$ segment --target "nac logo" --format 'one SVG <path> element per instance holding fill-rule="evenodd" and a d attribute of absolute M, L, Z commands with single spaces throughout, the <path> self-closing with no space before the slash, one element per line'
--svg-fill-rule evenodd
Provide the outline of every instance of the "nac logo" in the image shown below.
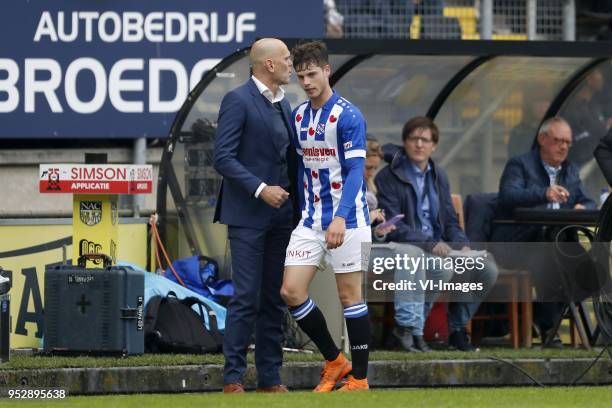
<path fill-rule="evenodd" d="M 93 226 L 98 224 L 102 218 L 102 201 L 80 201 L 80 210 L 79 214 L 80 216 L 80 220 L 85 224 L 89 226 Z"/>

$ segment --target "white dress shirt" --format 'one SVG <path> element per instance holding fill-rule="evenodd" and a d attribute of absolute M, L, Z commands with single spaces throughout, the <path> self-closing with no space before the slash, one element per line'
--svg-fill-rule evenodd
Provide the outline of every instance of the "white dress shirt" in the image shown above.
<path fill-rule="evenodd" d="M 276 95 L 273 95 L 270 89 L 253 75 L 252 74 L 251 79 L 253 80 L 261 94 L 272 103 L 279 102 L 284 99 L 285 93 L 284 89 L 279 86 Z"/>
<path fill-rule="evenodd" d="M 549 177 L 550 181 L 550 186 L 552 186 L 556 185 L 557 181 L 556 181 L 559 174 L 561 170 L 561 166 L 554 167 L 554 166 L 549 165 L 543 161 L 542 162 L 542 163 Z M 547 208 L 552 209 L 560 209 L 560 205 L 557 201 L 553 203 L 549 202 L 547 205 Z"/>

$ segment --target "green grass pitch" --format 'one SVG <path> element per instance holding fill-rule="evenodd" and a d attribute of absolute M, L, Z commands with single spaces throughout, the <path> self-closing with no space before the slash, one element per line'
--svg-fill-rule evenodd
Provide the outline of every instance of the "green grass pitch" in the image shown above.
<path fill-rule="evenodd" d="M 293 392 L 286 394 L 257 394 L 252 392 L 241 395 L 224 395 L 220 393 L 186 394 L 162 394 L 79 397 L 69 397 L 65 400 L 49 401 L 10 401 L 8 405 L 28 406 L 108 408 L 110 407 L 143 408 L 161 407 L 166 408 L 191 407 L 236 407 L 240 408 L 263 407 L 269 408 L 282 407 L 301 408 L 324 407 L 376 408 L 391 407 L 447 407 L 451 408 L 466 407 L 519 407 L 523 406 L 552 407 L 609 407 L 612 394 L 612 387 L 562 387 L 540 388 L 531 387 L 515 388 L 479 388 L 376 390 L 368 392 L 319 394 L 308 392 Z M 5 405 L 6 401 L 1 401 L 0 405 Z"/>

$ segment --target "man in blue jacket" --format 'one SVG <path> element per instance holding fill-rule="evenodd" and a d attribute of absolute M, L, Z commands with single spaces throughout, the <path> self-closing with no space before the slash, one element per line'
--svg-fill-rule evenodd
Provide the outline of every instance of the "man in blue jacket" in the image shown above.
<path fill-rule="evenodd" d="M 537 137 L 538 146 L 527 153 L 510 159 L 505 167 L 500 180 L 498 200 L 499 217 L 511 219 L 515 208 L 582 209 L 596 207 L 596 203 L 585 194 L 577 166 L 567 160 L 569 149 L 572 143 L 572 132 L 568 123 L 562 117 L 552 117 L 543 123 Z M 545 225 L 516 225 L 496 224 L 493 229 L 491 241 L 498 242 L 542 242 L 548 240 L 545 234 Z M 556 333 L 550 333 L 562 310 L 562 304 L 555 302 L 539 302 L 534 305 L 534 320 L 541 330 L 543 338 L 557 336 L 551 345 L 560 348 L 561 342 Z M 561 290 L 558 273 L 546 274 L 538 267 L 538 273 L 532 274 L 539 298 L 547 297 L 549 293 Z"/>
<path fill-rule="evenodd" d="M 580 178 L 577 166 L 567 160 L 569 149 L 572 144 L 572 132 L 568 123 L 562 117 L 553 117 L 545 121 L 541 126 L 537 139 L 538 146 L 527 153 L 511 158 L 506 165 L 500 179 L 498 201 L 500 216 L 511 218 L 515 208 L 582 209 L 596 207 L 595 202 L 585 194 L 583 184 Z M 530 242 L 541 241 L 543 226 L 531 226 L 499 225 L 493 230 L 492 241 L 511 242 Z"/>
<path fill-rule="evenodd" d="M 254 42 L 249 53 L 253 76 L 246 83 L 225 95 L 220 108 L 215 145 L 215 169 L 224 177 L 214 219 L 227 225 L 232 258 L 232 276 L 235 292 L 228 306 L 223 348 L 225 358 L 224 393 L 243 393 L 243 376 L 246 369 L 246 353 L 251 337 L 255 334 L 255 363 L 257 371 L 257 392 L 287 392 L 286 387 L 281 384 L 279 371 L 282 364 L 282 321 L 286 307 L 280 296 L 285 252 L 292 230 L 292 203 L 289 197 L 291 191 L 296 192 L 295 187 L 290 188 L 291 181 L 295 182 L 296 167 L 294 150 L 290 148 L 290 108 L 281 86 L 289 83 L 292 70 L 290 52 L 281 40 L 266 38 Z"/>
<path fill-rule="evenodd" d="M 396 229 L 388 234 L 387 241 L 413 244 L 424 251 L 423 255 L 408 250 L 410 256 L 424 256 L 433 260 L 457 255 L 452 249 L 470 251 L 469 240 L 459 225 L 451 199 L 448 179 L 443 169 L 439 168 L 431 158 L 439 139 L 438 127 L 428 117 L 414 117 L 405 124 L 402 131 L 403 149 L 398 149 L 389 165 L 380 171 L 374 180 L 378 190 L 379 205 L 389 218 L 401 213 L 405 217 L 396 224 Z M 425 275 L 429 281 L 469 281 L 482 283 L 482 290 L 471 294 L 470 301 L 449 303 L 449 346 L 464 351 L 474 350 L 467 337 L 466 326 L 488 291 L 496 281 L 497 269 L 493 259 L 485 257 L 484 267 L 462 275 L 451 268 L 426 268 Z M 393 334 L 408 351 L 428 351 L 422 341 L 424 322 L 431 307 L 431 296 L 426 296 L 426 303 L 404 301 L 397 292 L 395 305 L 397 327 Z M 384 151 L 389 152 L 388 146 Z"/>

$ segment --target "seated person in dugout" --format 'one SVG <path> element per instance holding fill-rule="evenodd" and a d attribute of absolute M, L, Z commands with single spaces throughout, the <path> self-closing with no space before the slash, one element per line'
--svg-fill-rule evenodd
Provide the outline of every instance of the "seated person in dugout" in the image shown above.
<path fill-rule="evenodd" d="M 420 259 L 419 267 L 411 271 L 405 268 L 396 268 L 394 280 L 398 282 L 417 279 L 438 285 L 431 289 L 414 293 L 399 290 L 395 291 L 395 317 L 397 326 L 393 333 L 405 350 L 412 351 L 430 351 L 423 339 L 424 324 L 433 302 L 442 290 L 439 286 L 448 283 L 463 287 L 472 283 L 475 289 L 452 297 L 463 301 L 449 303 L 449 347 L 463 351 L 472 351 L 476 349 L 470 344 L 466 329 L 467 324 L 496 280 L 498 271 L 495 262 L 489 254 L 483 254 L 481 267 L 468 271 L 453 268 L 452 262 L 446 262 L 450 256 L 456 256 L 458 251 L 453 251 L 453 247 L 462 251 L 469 257 L 470 244 L 468 238 L 459 226 L 451 198 L 447 175 L 431 158 L 439 139 L 439 130 L 432 120 L 426 117 L 414 117 L 405 124 L 402 131 L 403 148 L 398 148 L 390 164 L 379 172 L 375 179 L 380 207 L 384 210 L 388 218 L 401 214 L 405 216 L 396 224 L 396 229 L 388 233 L 387 238 L 397 253 Z"/>
<path fill-rule="evenodd" d="M 374 182 L 374 178 L 380 166 L 383 154 L 377 139 L 370 135 L 367 135 L 366 144 L 366 155 L 364 173 L 364 180 L 367 187 L 366 196 L 366 200 L 369 210 L 370 218 L 372 229 L 372 242 L 384 242 L 388 232 L 395 230 L 395 225 L 384 226 L 380 225 L 386 221 L 384 211 L 378 207 L 377 190 Z"/>
<path fill-rule="evenodd" d="M 505 167 L 500 180 L 498 200 L 498 213 L 501 218 L 512 218 L 514 209 L 519 208 L 576 209 L 595 208 L 596 204 L 592 199 L 586 196 L 577 166 L 567 160 L 569 150 L 572 143 L 572 131 L 567 122 L 561 117 L 553 117 L 543 122 L 537 137 L 537 148 L 509 160 Z M 492 233 L 491 242 L 544 242 L 548 240 L 545 225 L 521 225 L 495 224 Z M 545 264 L 550 263 L 552 258 L 544 256 L 536 269 L 533 262 L 529 262 L 535 287 L 539 299 L 555 298 L 562 289 L 558 271 L 550 270 L 550 274 L 544 272 L 549 270 Z M 562 311 L 562 303 L 549 301 L 534 303 L 534 320 L 544 338 L 550 335 L 556 337 L 550 345 L 561 348 L 561 341 L 556 333 L 549 333 Z M 569 241 L 578 239 L 565 234 L 562 240 Z M 507 265 L 513 267 L 526 267 L 526 265 L 514 265 Z M 516 257 L 507 261 L 516 263 Z"/>

